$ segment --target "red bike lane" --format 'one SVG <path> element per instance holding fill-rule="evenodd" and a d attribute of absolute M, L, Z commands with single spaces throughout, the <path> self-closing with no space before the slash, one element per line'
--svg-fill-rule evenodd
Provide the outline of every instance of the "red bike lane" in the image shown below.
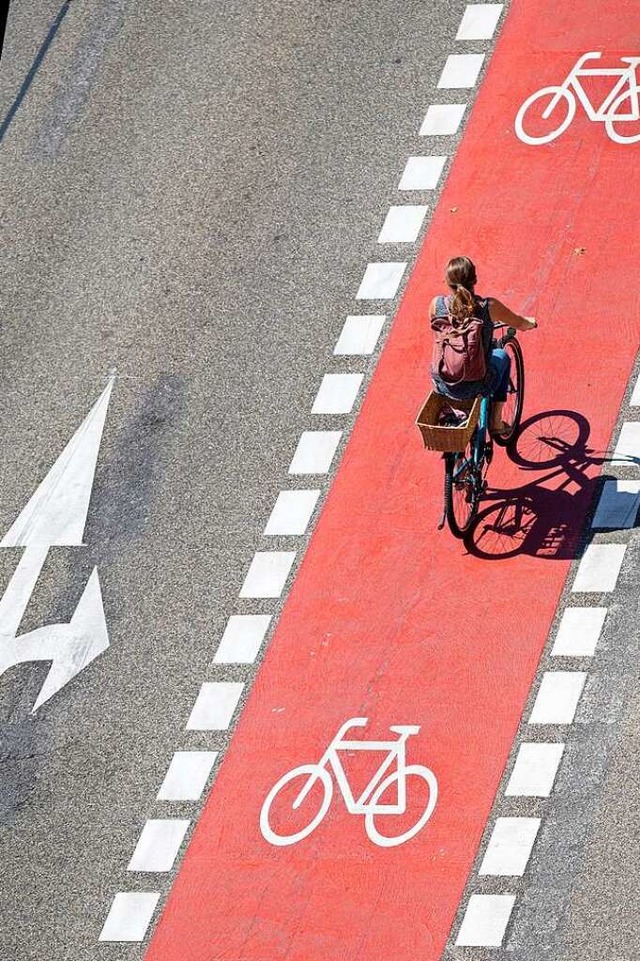
<path fill-rule="evenodd" d="M 344 456 L 281 618 L 146 955 L 148 961 L 381 961 L 435 961 L 443 952 L 514 737 L 591 499 L 638 345 L 638 299 L 635 282 L 640 196 L 633 186 L 640 144 L 617 144 L 580 107 L 567 131 L 547 146 L 524 145 L 513 132 L 518 107 L 538 88 L 562 82 L 580 56 L 591 50 L 604 50 L 603 66 L 620 66 L 620 57 L 634 55 L 640 0 L 623 5 L 587 0 L 560 6 L 550 0 L 514 0 L 439 203 Z M 476 546 L 469 554 L 448 532 L 436 532 L 442 505 L 443 468 L 439 456 L 423 451 L 414 419 L 427 390 L 430 342 L 425 305 L 442 287 L 443 264 L 456 253 L 469 254 L 478 266 L 479 289 L 539 318 L 541 329 L 521 336 L 527 373 L 525 430 L 519 449 L 530 470 L 497 451 L 488 476 L 495 488 L 484 505 Z M 433 770 L 440 790 L 433 816 L 417 835 L 398 847 L 372 844 L 362 817 L 349 814 L 336 788 L 327 816 L 311 835 L 290 846 L 274 846 L 260 832 L 260 812 L 268 792 L 288 770 L 320 760 L 339 728 L 351 717 L 367 717 L 369 725 L 353 737 L 388 741 L 390 725 L 420 725 L 407 742 L 407 761 Z M 554 443 L 571 443 L 581 441 L 559 470 L 530 469 Z M 514 522 L 496 530 L 497 509 L 509 502 Z"/>

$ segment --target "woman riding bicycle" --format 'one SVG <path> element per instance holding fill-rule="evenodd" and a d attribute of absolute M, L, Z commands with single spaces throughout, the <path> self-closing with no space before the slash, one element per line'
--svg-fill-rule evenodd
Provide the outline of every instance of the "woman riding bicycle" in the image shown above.
<path fill-rule="evenodd" d="M 430 304 L 430 321 L 449 323 L 457 330 L 464 329 L 472 317 L 482 321 L 482 344 L 485 356 L 486 374 L 482 379 L 462 380 L 455 383 L 447 382 L 437 371 L 432 369 L 432 378 L 437 392 L 454 400 L 466 400 L 480 395 L 493 397 L 491 431 L 500 435 L 509 432 L 511 425 L 505 424 L 501 415 L 509 387 L 510 359 L 505 350 L 493 348 L 494 324 L 503 324 L 525 332 L 538 326 L 535 319 L 516 314 L 495 298 L 479 298 L 475 293 L 477 278 L 475 266 L 469 258 L 463 256 L 450 259 L 446 269 L 446 282 L 451 292 L 449 296 L 436 296 Z"/>

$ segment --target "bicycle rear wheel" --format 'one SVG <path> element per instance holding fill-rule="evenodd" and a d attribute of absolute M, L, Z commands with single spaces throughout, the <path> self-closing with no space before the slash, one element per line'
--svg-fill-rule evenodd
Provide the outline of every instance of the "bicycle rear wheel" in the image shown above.
<path fill-rule="evenodd" d="M 523 408 L 525 384 L 524 361 L 520 345 L 514 337 L 506 341 L 502 346 L 510 358 L 511 364 L 509 382 L 507 390 L 507 398 L 503 408 L 502 417 L 505 423 L 511 424 L 511 430 L 506 434 L 494 435 L 495 442 L 499 445 L 505 447 L 514 442 L 519 430 Z"/>
<path fill-rule="evenodd" d="M 475 434 L 464 452 L 449 453 L 445 454 L 445 482 L 444 489 L 445 511 L 448 524 L 453 535 L 459 538 L 463 538 L 472 525 L 478 511 L 480 493 L 476 469 L 473 464 L 473 447 Z"/>

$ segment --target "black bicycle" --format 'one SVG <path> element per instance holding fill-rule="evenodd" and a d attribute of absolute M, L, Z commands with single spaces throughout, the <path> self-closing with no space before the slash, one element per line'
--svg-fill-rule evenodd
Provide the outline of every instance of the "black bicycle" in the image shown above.
<path fill-rule="evenodd" d="M 445 452 L 444 513 L 439 529 L 443 528 L 445 519 L 455 537 L 463 538 L 472 526 L 478 512 L 480 500 L 487 486 L 486 474 L 493 455 L 493 440 L 500 446 L 509 447 L 517 437 L 523 409 L 525 378 L 523 354 L 514 328 L 507 327 L 506 332 L 498 339 L 493 341 L 493 347 L 503 348 L 509 355 L 511 362 L 507 397 L 503 410 L 503 420 L 511 426 L 507 433 L 491 435 L 490 430 L 492 401 L 490 397 L 484 397 L 480 400 L 477 421 L 463 451 Z M 494 324 L 494 330 L 503 329 L 505 324 Z"/>

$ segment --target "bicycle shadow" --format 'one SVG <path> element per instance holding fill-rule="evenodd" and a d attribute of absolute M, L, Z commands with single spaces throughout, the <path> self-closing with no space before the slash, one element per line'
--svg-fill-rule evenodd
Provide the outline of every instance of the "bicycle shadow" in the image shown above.
<path fill-rule="evenodd" d="M 472 528 L 465 539 L 465 546 L 470 554 L 486 560 L 506 559 L 523 554 L 554 560 L 573 559 L 581 554 L 589 536 L 588 522 L 599 494 L 606 480 L 613 477 L 604 473 L 590 474 L 593 468 L 599 467 L 613 459 L 587 445 L 590 432 L 589 422 L 583 415 L 571 410 L 551 410 L 534 415 L 522 424 L 516 443 L 509 453 L 510 458 L 524 471 L 536 471 L 536 477 L 528 483 L 513 489 L 489 488 L 484 497 L 484 503 Z M 631 466 L 640 463 L 640 458 L 625 458 Z M 635 502 L 636 495 L 628 495 Z"/>

